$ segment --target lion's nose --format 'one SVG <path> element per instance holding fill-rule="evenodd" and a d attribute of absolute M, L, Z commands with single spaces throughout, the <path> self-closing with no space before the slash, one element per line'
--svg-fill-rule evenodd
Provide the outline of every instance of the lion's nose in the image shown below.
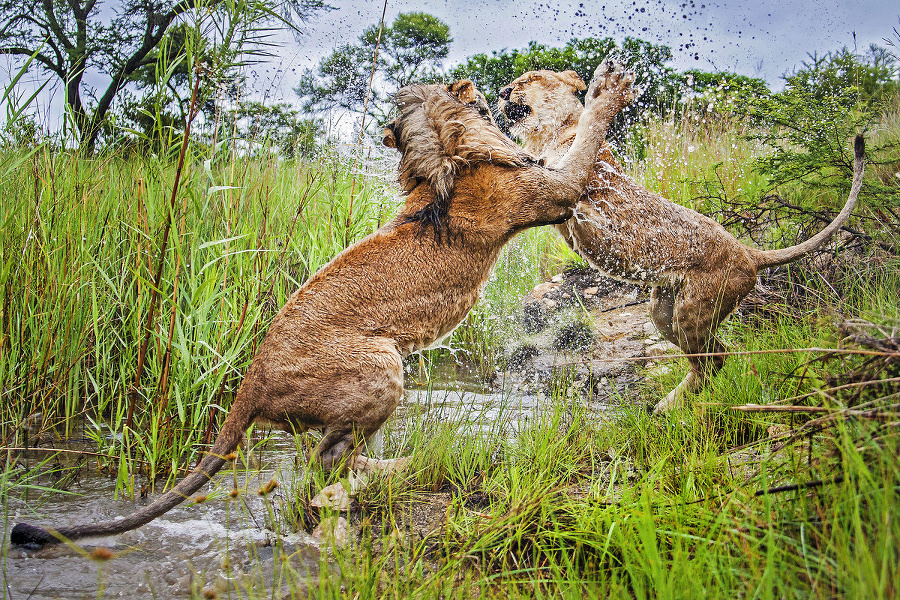
<path fill-rule="evenodd" d="M 502 89 L 501 89 L 499 93 L 499 97 L 504 100 L 509 100 L 509 99 L 511 92 L 512 87 L 506 87 Z"/>

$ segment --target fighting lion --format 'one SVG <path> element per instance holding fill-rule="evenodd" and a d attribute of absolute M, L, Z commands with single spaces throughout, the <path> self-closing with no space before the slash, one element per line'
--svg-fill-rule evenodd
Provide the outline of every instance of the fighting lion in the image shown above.
<path fill-rule="evenodd" d="M 610 63 L 598 66 L 572 149 L 552 168 L 546 168 L 492 125 L 487 105 L 469 81 L 446 85 L 413 85 L 400 90 L 393 98 L 400 115 L 385 129 L 383 143 L 400 151 L 399 178 L 406 203 L 392 221 L 340 253 L 301 286 L 276 315 L 245 376 L 215 442 L 196 469 L 151 504 L 122 519 L 104 523 L 42 529 L 21 522 L 12 529 L 12 543 L 33 548 L 63 540 L 122 533 L 148 523 L 196 492 L 222 467 L 252 422 L 263 422 L 297 434 L 315 427 L 324 433 L 312 456 L 327 470 L 343 464 L 362 470 L 379 469 L 390 463 L 361 456 L 362 446 L 394 411 L 403 393 L 403 357 L 431 346 L 451 333 L 474 305 L 504 245 L 523 229 L 566 221 L 587 186 L 597 153 L 613 116 L 633 98 L 633 75 Z"/>
<path fill-rule="evenodd" d="M 837 217 L 814 237 L 790 248 L 765 251 L 743 245 L 716 221 L 650 191 L 623 174 L 608 148 L 603 146 L 589 192 L 576 206 L 574 218 L 556 226 L 568 245 L 597 269 L 615 278 L 652 285 L 650 308 L 652 320 L 662 335 L 689 355 L 690 369 L 682 381 L 655 406 L 654 412 L 666 411 L 680 404 L 688 393 L 699 391 L 725 364 L 725 347 L 715 334 L 719 325 L 755 287 L 758 270 L 791 262 L 823 245 L 849 218 L 861 188 L 864 169 L 864 141 L 860 135 L 855 140 L 854 180 L 847 201 Z M 575 93 L 584 89 L 584 83 L 574 71 L 557 72 L 542 70 L 526 72 L 500 91 L 499 108 L 511 123 L 510 132 L 522 140 L 526 150 L 545 158 L 550 166 L 568 152 L 584 111 Z"/>

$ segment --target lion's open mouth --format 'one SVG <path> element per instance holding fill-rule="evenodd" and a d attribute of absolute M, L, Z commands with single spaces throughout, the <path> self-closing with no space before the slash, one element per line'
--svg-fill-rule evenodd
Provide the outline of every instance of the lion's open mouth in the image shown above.
<path fill-rule="evenodd" d="M 531 114 L 532 110 L 529 105 L 513 103 L 508 101 L 504 107 L 503 111 L 506 116 L 513 124 L 525 117 Z"/>

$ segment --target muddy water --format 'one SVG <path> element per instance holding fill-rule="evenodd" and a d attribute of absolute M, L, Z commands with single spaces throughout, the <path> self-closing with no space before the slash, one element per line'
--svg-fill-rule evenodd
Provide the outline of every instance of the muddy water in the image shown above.
<path fill-rule="evenodd" d="M 235 473 L 220 473 L 209 487 L 210 499 L 199 505 L 182 504 L 144 527 L 115 537 L 88 539 L 77 548 L 58 546 L 34 552 L 8 548 L 4 567 L 5 587 L 9 598 L 182 598 L 208 591 L 241 590 L 251 586 L 279 590 L 285 566 L 314 584 L 320 564 L 319 543 L 304 532 L 278 536 L 282 543 L 273 546 L 275 535 L 271 530 L 271 511 L 281 510 L 290 489 L 281 489 L 265 499 L 255 492 L 273 477 L 289 483 L 292 479 L 285 471 L 294 467 L 294 446 L 288 438 L 268 448 L 261 463 Z M 42 496 L 32 489 L 27 507 L 22 497 L 10 500 L 7 528 L 17 521 L 64 524 L 110 520 L 133 511 L 139 502 L 115 499 L 115 481 L 108 475 L 99 474 L 88 468 L 81 469 L 76 483 L 68 488 L 75 495 L 53 494 L 41 503 L 34 501 Z M 98 548 L 110 549 L 114 556 L 108 560 L 95 560 L 85 556 Z M 227 493 L 234 484 L 246 492 L 234 500 Z"/>
<path fill-rule="evenodd" d="M 229 592 L 265 588 L 270 597 L 290 597 L 289 582 L 315 586 L 323 560 L 319 541 L 305 533 L 275 534 L 271 529 L 273 511 L 290 510 L 291 486 L 300 476 L 295 441 L 286 434 L 273 434 L 273 441 L 267 443 L 253 467 L 218 474 L 206 492 L 211 497 L 201 505 L 182 504 L 144 527 L 112 538 L 90 539 L 75 549 L 64 546 L 31 552 L 5 547 L 4 586 L 8 597 L 40 599 L 61 598 L 182 598 L 212 590 L 224 598 Z M 462 390 L 409 390 L 387 430 L 399 435 L 416 419 L 456 422 L 464 432 L 489 431 L 512 437 L 548 403 L 541 395 L 484 393 Z M 32 489 L 28 503 L 21 497 L 10 499 L 8 516 L 4 521 L 7 532 L 14 522 L 69 524 L 113 519 L 133 511 L 139 503 L 115 499 L 115 480 L 84 466 L 69 489 L 72 495 L 54 494 L 39 502 L 40 494 Z M 273 477 L 282 483 L 275 493 L 264 499 L 255 492 Z M 98 561 L 84 555 L 102 547 L 113 551 L 113 559 Z M 235 477 L 244 494 L 235 499 L 228 497 Z"/>

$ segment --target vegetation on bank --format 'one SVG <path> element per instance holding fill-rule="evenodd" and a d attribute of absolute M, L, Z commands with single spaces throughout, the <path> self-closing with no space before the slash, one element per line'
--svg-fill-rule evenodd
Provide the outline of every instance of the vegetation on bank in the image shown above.
<path fill-rule="evenodd" d="M 276 544 L 278 579 L 291 593 L 323 597 L 635 597 L 895 597 L 900 586 L 898 525 L 900 390 L 900 204 L 900 101 L 894 88 L 846 89 L 845 55 L 837 53 L 777 94 L 762 94 L 752 82 L 692 77 L 693 94 L 675 110 L 656 113 L 624 128 L 618 148 L 630 174 L 649 188 L 713 216 L 750 244 L 785 246 L 820 229 L 842 203 L 849 181 L 849 136 L 865 129 L 871 153 L 865 192 L 851 223 L 825 252 L 763 275 L 758 295 L 721 330 L 735 354 L 715 381 L 684 411 L 653 419 L 642 407 L 672 386 L 687 364 L 675 358 L 672 371 L 654 370 L 601 420 L 563 371 L 547 388 L 546 409 L 512 436 L 497 422 L 479 430 L 461 429 L 458 422 L 425 418 L 387 428 L 388 453 L 416 456 L 409 471 L 372 482 L 350 515 L 354 533 L 348 545 L 322 553 L 323 570 L 311 581 Z M 4 458 L 0 480 L 4 505 L 30 491 L 30 508 L 40 513 L 40 497 L 66 489 L 69 472 L 49 459 L 27 468 L 18 459 L 27 447 L 55 448 L 69 438 L 87 438 L 94 454 L 75 468 L 105 470 L 131 498 L 144 486 L 166 487 L 207 447 L 272 316 L 296 287 L 336 253 L 389 219 L 399 203 L 388 158 L 373 152 L 348 158 L 321 146 L 313 159 L 262 152 L 248 158 L 232 137 L 190 147 L 175 199 L 178 135 L 161 145 L 85 154 L 7 136 L 0 158 L 0 443 Z M 410 360 L 409 376 L 435 390 L 460 378 L 484 377 L 498 370 L 497 348 L 518 331 L 514 313 L 527 290 L 577 259 L 549 230 L 533 230 L 515 239 L 503 254 L 478 306 L 455 333 L 451 346 Z M 273 510 L 265 525 L 277 533 L 310 528 L 331 515 L 310 510 L 310 496 L 339 477 L 310 467 L 298 472 L 292 495 L 271 494 Z M 263 578 L 244 580 L 239 591 L 218 590 L 199 573 L 194 595 L 269 596 Z M 426 528 L 414 527 L 422 506 L 438 506 L 442 515 Z M 300 455 L 314 443 L 308 435 L 297 442 Z"/>
<path fill-rule="evenodd" d="M 566 597 L 593 593 L 629 597 L 679 597 L 752 592 L 756 596 L 892 596 L 897 588 L 898 526 L 893 518 L 900 481 L 896 430 L 898 291 L 895 224 L 877 219 L 878 203 L 870 200 L 859 211 L 835 250 L 766 277 L 764 308 L 733 319 L 723 332 L 737 356 L 689 410 L 664 418 L 650 418 L 641 406 L 673 385 L 684 363 L 635 389 L 609 421 L 597 419 L 562 375 L 547 398 L 547 412 L 512 439 L 497 428 L 461 436 L 457 424 L 424 420 L 399 436 L 388 432 L 389 451 L 417 456 L 408 473 L 377 482 L 360 496 L 351 545 L 324 555 L 341 570 L 323 569 L 312 595 L 335 598 L 349 589 L 363 597 Z M 0 436 L 4 449 L 53 445 L 58 438 L 89 437 L 102 457 L 81 468 L 107 468 L 126 496 L 154 481 L 158 490 L 205 447 L 272 315 L 295 287 L 340 249 L 389 219 L 398 201 L 386 168 L 372 160 L 361 166 L 324 153 L 315 163 L 246 158 L 224 153 L 190 161 L 173 212 L 167 204 L 175 169 L 169 160 L 111 155 L 92 159 L 43 150 L 3 154 L 2 249 L 2 304 Z M 786 219 L 774 198 L 752 226 L 737 199 L 757 197 L 767 182 L 751 168 L 768 153 L 739 120 L 725 124 L 696 117 L 645 123 L 641 157 L 626 161 L 644 184 L 715 215 L 765 242 L 800 234 L 806 217 L 817 230 L 817 214 L 801 211 Z M 506 251 L 479 305 L 455 336 L 455 354 L 437 350 L 409 366 L 412 379 L 424 368 L 434 388 L 442 386 L 438 367 L 449 359 L 490 371 L 497 342 L 516 331 L 508 316 L 529 288 L 573 259 L 551 232 L 537 230 L 517 238 Z M 307 501 L 329 479 L 315 470 L 297 497 L 286 498 L 269 526 L 281 532 L 316 524 Z M 166 219 L 172 228 L 143 378 L 134 380 Z M 53 466 L 24 471 L 7 451 L 3 496 L 49 485 Z M 430 536 L 412 535 L 409 523 L 417 508 L 441 496 L 446 517 Z M 784 203 L 840 204 L 841 197 L 795 185 L 780 188 Z M 781 413 L 736 412 L 734 405 L 771 404 L 814 407 Z M 304 590 L 311 582 L 285 560 L 281 582 Z M 241 595 L 264 595 L 251 581 Z M 785 351 L 806 348 L 832 348 L 849 352 Z M 877 186 L 878 169 L 871 169 L 868 181 Z"/>

